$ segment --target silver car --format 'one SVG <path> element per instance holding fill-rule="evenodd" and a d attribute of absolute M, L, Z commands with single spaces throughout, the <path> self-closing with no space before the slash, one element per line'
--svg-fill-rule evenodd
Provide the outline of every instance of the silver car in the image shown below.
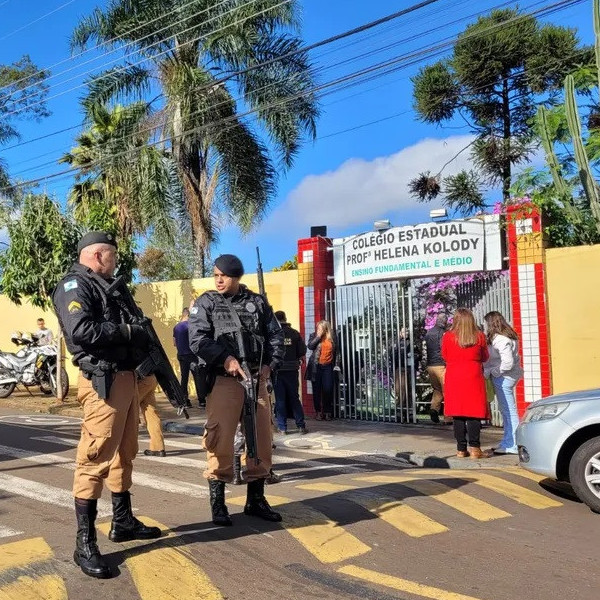
<path fill-rule="evenodd" d="M 556 480 L 570 482 L 576 495 L 595 512 L 600 512 L 600 389 L 595 389 L 552 396 L 533 403 L 528 407 L 523 419 L 518 427 L 516 435 L 520 464 L 523 468 Z"/>

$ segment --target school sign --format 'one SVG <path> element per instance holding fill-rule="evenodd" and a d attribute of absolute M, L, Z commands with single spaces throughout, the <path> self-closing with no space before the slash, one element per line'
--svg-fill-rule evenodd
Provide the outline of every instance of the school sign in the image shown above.
<path fill-rule="evenodd" d="M 502 269 L 502 252 L 500 220 L 498 215 L 486 215 L 474 218 L 447 222 L 432 222 L 410 226 L 391 228 L 385 231 L 371 232 L 333 240 L 335 285 L 342 285 L 383 280 L 428 277 L 444 274 L 498 270 Z"/>

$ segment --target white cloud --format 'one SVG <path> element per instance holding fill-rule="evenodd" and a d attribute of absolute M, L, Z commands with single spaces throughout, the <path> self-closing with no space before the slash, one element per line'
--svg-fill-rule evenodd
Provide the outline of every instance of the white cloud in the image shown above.
<path fill-rule="evenodd" d="M 415 201 L 408 193 L 408 182 L 419 173 L 425 171 L 437 173 L 442 166 L 470 143 L 473 137 L 463 135 L 439 139 L 425 139 L 394 154 L 369 161 L 358 158 L 349 159 L 335 170 L 318 175 L 311 175 L 303 179 L 274 213 L 265 225 L 277 225 L 282 217 L 302 227 L 317 222 L 338 227 L 344 227 L 383 217 L 389 213 L 415 206 Z M 470 166 L 469 151 L 466 150 L 444 169 L 443 175 L 453 174 Z"/>

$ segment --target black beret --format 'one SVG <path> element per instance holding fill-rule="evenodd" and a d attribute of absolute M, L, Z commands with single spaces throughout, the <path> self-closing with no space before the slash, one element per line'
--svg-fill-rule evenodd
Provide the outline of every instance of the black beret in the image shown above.
<path fill-rule="evenodd" d="M 274 314 L 276 318 L 280 324 L 284 324 L 287 323 L 286 315 L 284 311 L 276 311 Z"/>
<path fill-rule="evenodd" d="M 229 254 L 225 254 L 218 257 L 215 261 L 215 267 L 219 269 L 226 276 L 238 278 L 242 277 L 244 273 L 244 268 L 242 262 L 237 256 Z"/>
<path fill-rule="evenodd" d="M 106 244 L 111 245 L 117 248 L 117 243 L 114 235 L 110 233 L 103 232 L 97 231 L 92 231 L 85 234 L 80 240 L 77 247 L 78 253 L 88 246 L 96 244 Z"/>

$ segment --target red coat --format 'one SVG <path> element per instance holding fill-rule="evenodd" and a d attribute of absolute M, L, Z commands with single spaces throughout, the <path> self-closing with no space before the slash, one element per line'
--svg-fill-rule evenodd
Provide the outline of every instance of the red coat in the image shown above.
<path fill-rule="evenodd" d="M 453 332 L 446 332 L 442 339 L 442 355 L 446 363 L 446 369 L 444 387 L 444 414 L 448 416 L 457 416 L 479 418 L 483 419 L 487 417 L 488 410 L 486 389 L 483 371 L 483 364 L 489 358 L 486 340 L 483 333 L 479 333 L 477 345 L 465 348 L 460 347 Z"/>

